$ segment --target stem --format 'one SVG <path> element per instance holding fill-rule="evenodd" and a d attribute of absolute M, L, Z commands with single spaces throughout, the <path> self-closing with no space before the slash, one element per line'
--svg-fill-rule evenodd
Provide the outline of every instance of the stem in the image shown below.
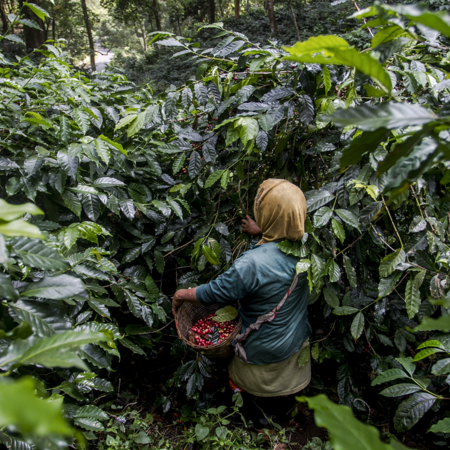
<path fill-rule="evenodd" d="M 422 219 L 424 219 L 424 218 L 420 204 L 414 188 L 411 184 L 410 187 L 413 193 L 419 209 L 419 211 L 421 215 Z"/>
<path fill-rule="evenodd" d="M 396 226 L 393 220 L 387 205 L 385 201 L 383 194 L 382 197 L 382 201 L 385 207 L 390 219 L 396 233 L 400 243 L 402 249 L 404 249 L 404 245 L 401 238 Z"/>

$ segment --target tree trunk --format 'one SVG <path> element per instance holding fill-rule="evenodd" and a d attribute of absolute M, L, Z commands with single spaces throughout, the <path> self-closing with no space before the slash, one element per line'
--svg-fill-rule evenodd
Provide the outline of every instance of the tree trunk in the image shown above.
<path fill-rule="evenodd" d="M 247 0 L 246 9 L 247 14 L 248 14 L 250 7 L 250 0 Z"/>
<path fill-rule="evenodd" d="M 159 14 L 158 2 L 157 0 L 153 0 L 153 6 L 155 17 L 156 27 L 157 31 L 161 31 L 162 30 L 160 17 Z"/>
<path fill-rule="evenodd" d="M 81 2 L 83 13 L 86 29 L 88 37 L 90 52 L 90 63 L 92 71 L 96 71 L 95 58 L 95 48 L 93 39 L 92 34 L 91 26 L 89 20 L 87 8 L 86 4 L 86 0 L 81 0 Z"/>
<path fill-rule="evenodd" d="M 54 16 L 52 19 L 52 39 L 55 40 L 56 40 L 56 22 Z"/>
<path fill-rule="evenodd" d="M 299 29 L 297 24 L 296 15 L 292 4 L 292 0 L 289 0 L 289 4 L 292 15 L 297 36 L 299 42 L 301 40 L 300 37 Z"/>
<path fill-rule="evenodd" d="M 32 51 L 44 44 L 45 40 L 44 22 L 38 17 L 33 13 L 31 9 L 23 5 L 23 0 L 19 0 L 19 5 L 26 19 L 33 20 L 40 26 L 41 30 L 29 27 L 25 25 L 23 27 L 27 51 Z M 30 0 L 29 3 L 33 3 L 40 7 L 40 0 Z"/>
<path fill-rule="evenodd" d="M 212 24 L 215 22 L 215 0 L 209 0 L 209 23 Z"/>
<path fill-rule="evenodd" d="M 0 14 L 2 22 L 2 33 L 5 34 L 8 30 L 9 22 L 4 7 L 4 3 L 0 1 Z"/>
<path fill-rule="evenodd" d="M 276 35 L 277 33 L 277 26 L 274 11 L 274 5 L 273 0 L 267 0 L 267 4 L 266 2 L 267 7 L 270 25 L 272 35 Z"/>
<path fill-rule="evenodd" d="M 142 26 L 142 32 L 143 44 L 144 52 L 147 52 L 147 41 L 146 43 L 147 38 L 146 34 L 145 23 L 143 23 Z"/>
<path fill-rule="evenodd" d="M 234 0 L 235 20 L 239 20 L 240 16 L 240 0 Z"/>

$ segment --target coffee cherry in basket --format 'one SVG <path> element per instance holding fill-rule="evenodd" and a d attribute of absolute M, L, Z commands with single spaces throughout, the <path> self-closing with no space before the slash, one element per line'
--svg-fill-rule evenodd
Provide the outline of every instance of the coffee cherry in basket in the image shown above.
<path fill-rule="evenodd" d="M 214 314 L 210 314 L 210 315 L 199 320 L 191 327 L 191 330 L 194 334 L 194 338 L 196 345 L 203 347 L 209 347 L 221 343 L 231 335 L 237 325 L 237 321 L 235 320 L 224 322 L 218 322 L 213 320 Z"/>

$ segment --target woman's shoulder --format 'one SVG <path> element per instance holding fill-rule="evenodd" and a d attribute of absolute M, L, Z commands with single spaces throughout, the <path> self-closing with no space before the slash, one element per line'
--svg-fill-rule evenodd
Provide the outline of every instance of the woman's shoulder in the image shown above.
<path fill-rule="evenodd" d="M 257 245 L 243 253 L 239 259 L 236 262 L 240 260 L 243 263 L 255 262 L 253 263 L 258 264 L 275 259 L 289 259 L 289 256 L 282 252 L 277 246 L 277 242 L 272 242 L 264 244 Z"/>

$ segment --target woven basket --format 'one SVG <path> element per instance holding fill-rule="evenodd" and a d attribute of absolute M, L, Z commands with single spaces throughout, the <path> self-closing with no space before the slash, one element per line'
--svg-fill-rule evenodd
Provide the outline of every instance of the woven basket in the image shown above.
<path fill-rule="evenodd" d="M 213 360 L 222 359 L 226 359 L 232 357 L 234 353 L 231 343 L 240 332 L 242 324 L 242 322 L 240 318 L 233 332 L 223 341 L 221 343 L 206 347 L 199 346 L 189 341 L 189 332 L 192 326 L 200 319 L 216 312 L 221 307 L 217 304 L 207 306 L 199 305 L 195 305 L 184 301 L 177 312 L 176 322 L 178 334 L 181 340 L 198 352 Z"/>

